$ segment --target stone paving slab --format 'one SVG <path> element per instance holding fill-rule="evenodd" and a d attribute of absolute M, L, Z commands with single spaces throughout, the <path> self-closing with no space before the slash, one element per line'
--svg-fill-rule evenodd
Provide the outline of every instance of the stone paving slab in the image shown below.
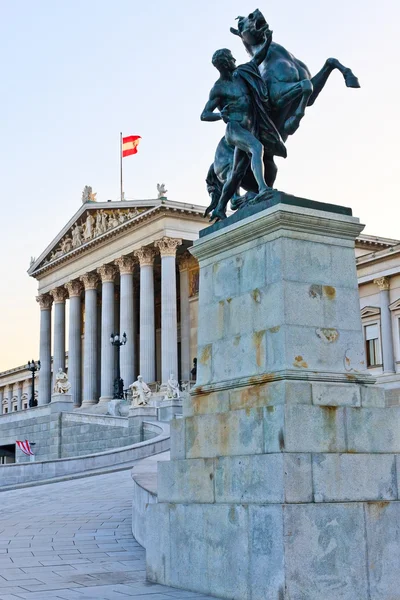
<path fill-rule="evenodd" d="M 0 600 L 124 600 L 130 598 L 137 600 L 210 600 L 203 595 L 147 582 L 145 571 L 145 551 L 131 535 L 131 507 L 133 487 L 129 471 L 120 471 L 76 480 L 66 481 L 25 489 L 5 491 L 1 496 L 0 527 Z"/>

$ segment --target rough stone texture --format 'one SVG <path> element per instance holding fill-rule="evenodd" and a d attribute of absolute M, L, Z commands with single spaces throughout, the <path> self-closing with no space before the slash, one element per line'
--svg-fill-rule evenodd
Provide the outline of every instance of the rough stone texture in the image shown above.
<path fill-rule="evenodd" d="M 370 600 L 394 600 L 399 597 L 400 537 L 400 502 L 377 502 L 364 505 L 366 528 L 366 536 L 368 547 L 369 580 L 370 590 Z"/>
<path fill-rule="evenodd" d="M 396 464 L 396 456 L 388 454 L 361 454 L 357 455 L 349 454 L 315 454 L 313 458 L 313 470 L 314 498 L 315 502 L 324 502 L 394 500 L 398 499 Z"/>
<path fill-rule="evenodd" d="M 346 420 L 348 440 L 348 449 L 353 452 L 380 453 L 392 453 L 400 452 L 400 405 L 399 407 L 377 408 L 351 409 L 346 409 Z"/>
<path fill-rule="evenodd" d="M 284 527 L 286 586 L 286 598 L 314 600 L 368 600 L 368 588 L 366 564 L 366 552 L 363 509 L 361 504 L 319 505 L 288 505 L 285 509 Z"/>
<path fill-rule="evenodd" d="M 361 399 L 360 388 L 359 386 L 342 384 L 323 384 L 314 382 L 312 386 L 313 405 L 330 406 L 361 406 Z"/>
<path fill-rule="evenodd" d="M 175 460 L 160 464 L 158 468 L 158 496 L 159 502 L 179 502 L 186 503 L 195 502 L 210 503 L 214 502 L 214 464 L 212 459 L 195 459 L 193 460 Z"/>
<path fill-rule="evenodd" d="M 235 411 L 212 415 L 202 415 L 189 417 L 185 420 L 186 458 L 204 458 L 234 454 L 238 455 L 259 453 L 263 453 L 263 416 L 262 409 L 251 409 L 246 411 Z"/>

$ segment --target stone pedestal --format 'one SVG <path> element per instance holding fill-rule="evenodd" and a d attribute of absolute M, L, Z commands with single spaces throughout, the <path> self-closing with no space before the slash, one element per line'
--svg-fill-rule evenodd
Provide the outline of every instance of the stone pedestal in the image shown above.
<path fill-rule="evenodd" d="M 51 397 L 51 408 L 52 412 L 72 412 L 74 407 L 74 403 L 73 398 L 71 394 L 53 393 Z"/>
<path fill-rule="evenodd" d="M 158 466 L 158 504 L 148 506 L 147 531 L 147 572 L 149 580 L 218 597 L 242 600 L 391 600 L 399 595 L 400 517 L 398 466 L 400 447 L 400 407 L 384 408 L 384 393 L 364 371 L 365 367 L 353 242 L 363 228 L 347 209 L 281 196 L 281 203 L 234 222 L 216 231 L 205 230 L 191 251 L 200 262 L 199 336 L 197 385 L 183 405 L 183 418 L 171 421 L 171 461 Z"/>

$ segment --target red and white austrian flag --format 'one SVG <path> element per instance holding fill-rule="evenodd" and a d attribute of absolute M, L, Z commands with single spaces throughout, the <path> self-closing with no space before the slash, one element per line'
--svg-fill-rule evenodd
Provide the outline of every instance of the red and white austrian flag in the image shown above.
<path fill-rule="evenodd" d="M 122 140 L 122 157 L 126 157 L 133 154 L 136 154 L 138 150 L 138 145 L 142 136 L 134 135 L 133 136 L 123 137 Z"/>
<path fill-rule="evenodd" d="M 27 455 L 32 456 L 35 454 L 32 451 L 30 444 L 28 440 L 24 440 L 26 441 L 16 441 L 16 443 L 22 452 Z"/>

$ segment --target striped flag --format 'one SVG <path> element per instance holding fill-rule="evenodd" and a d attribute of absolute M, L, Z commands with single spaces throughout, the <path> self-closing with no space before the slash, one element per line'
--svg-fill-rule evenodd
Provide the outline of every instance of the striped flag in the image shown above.
<path fill-rule="evenodd" d="M 33 456 L 34 454 L 32 451 L 30 444 L 28 440 L 24 440 L 26 441 L 16 441 L 17 446 L 18 446 L 23 453 L 30 456 Z"/>
<path fill-rule="evenodd" d="M 126 157 L 133 154 L 136 154 L 138 150 L 138 145 L 141 138 L 141 136 L 135 135 L 131 136 L 125 137 L 122 138 L 122 157 Z"/>

